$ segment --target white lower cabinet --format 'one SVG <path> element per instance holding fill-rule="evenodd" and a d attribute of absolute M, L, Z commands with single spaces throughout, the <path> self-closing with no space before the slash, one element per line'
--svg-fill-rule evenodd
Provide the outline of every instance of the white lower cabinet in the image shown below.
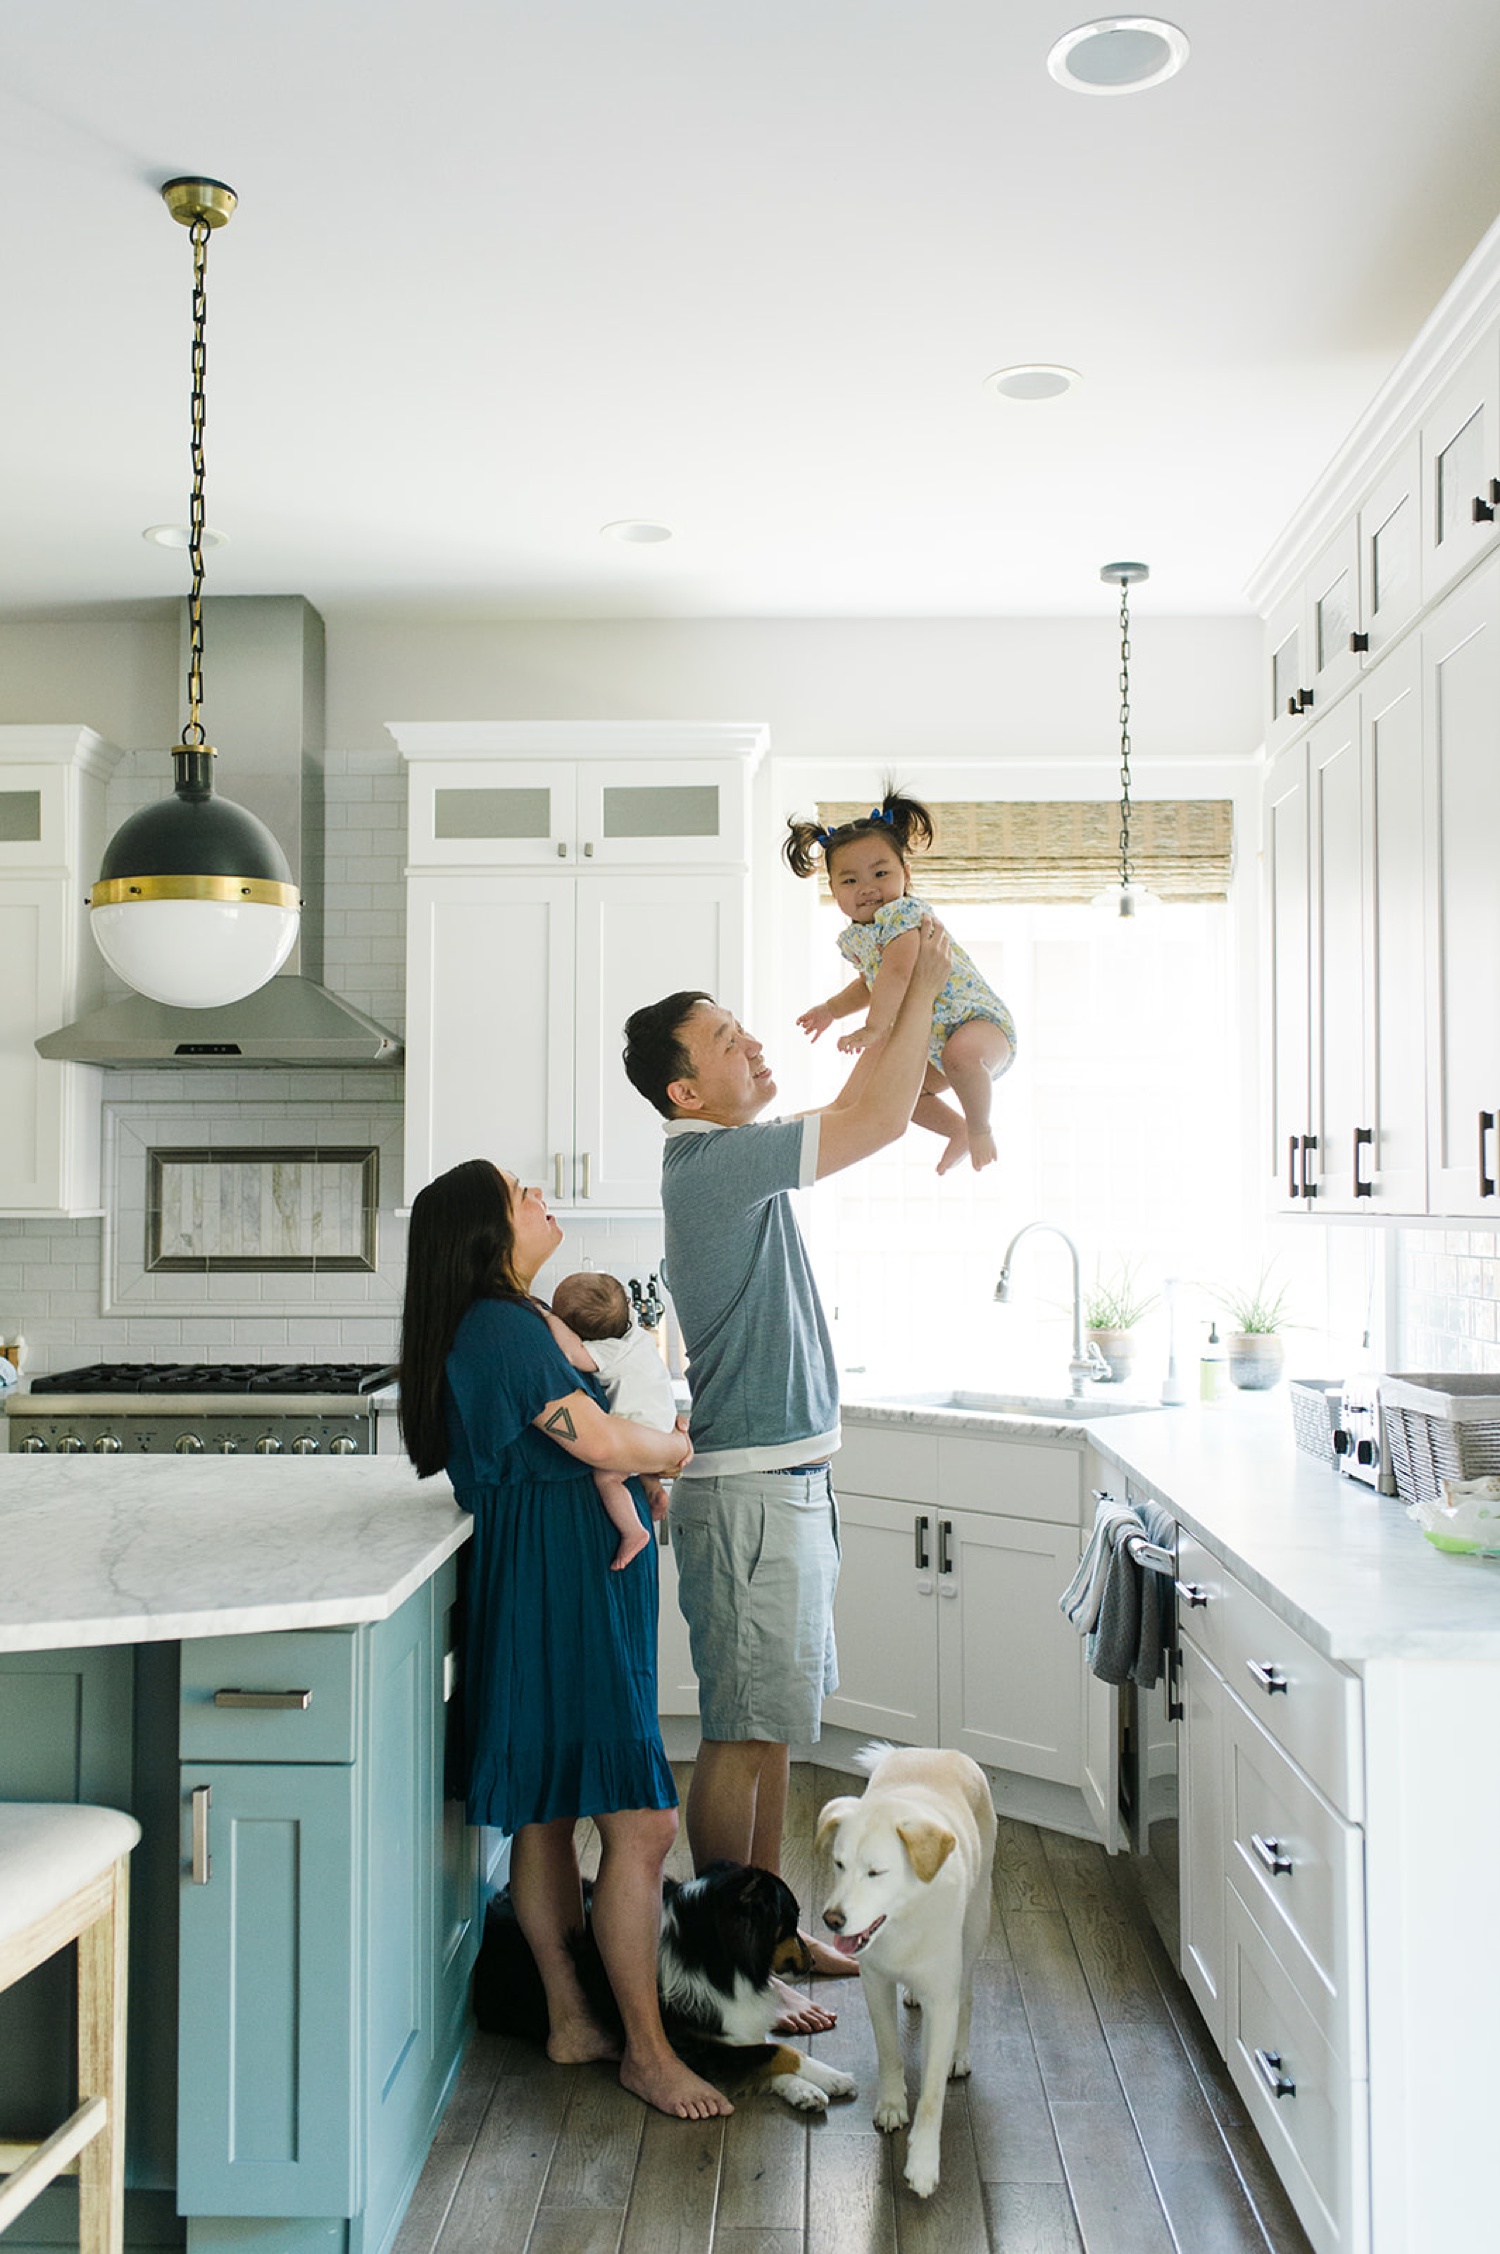
<path fill-rule="evenodd" d="M 1180 1875 L 1181 1970 L 1318 2254 L 1365 2254 L 1370 2244 L 1368 2059 L 1366 2001 L 1362 1698 L 1359 1680 L 1318 1653 L 1260 1598 L 1194 1545 L 1190 1562 L 1181 1546 L 1178 1566 L 1201 1600 L 1179 1611 L 1182 1705 Z"/>

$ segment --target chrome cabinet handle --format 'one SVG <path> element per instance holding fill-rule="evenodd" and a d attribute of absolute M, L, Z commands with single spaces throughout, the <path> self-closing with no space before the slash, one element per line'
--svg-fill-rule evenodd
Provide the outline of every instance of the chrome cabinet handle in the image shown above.
<path fill-rule="evenodd" d="M 1277 2099 L 1287 2096 L 1296 2096 L 1296 2085 L 1294 2079 L 1282 2072 L 1282 2055 L 1278 2052 L 1258 2048 L 1251 2052 L 1255 2066 L 1273 2097 Z"/>
<path fill-rule="evenodd" d="M 1287 1693 L 1289 1689 L 1289 1678 L 1273 1663 L 1247 1660 L 1246 1664 L 1253 1677 L 1270 1696 L 1278 1692 Z"/>
<path fill-rule="evenodd" d="M 1373 1196 L 1373 1181 L 1362 1176 L 1360 1161 L 1362 1147 L 1373 1147 L 1373 1128 L 1354 1128 L 1353 1135 L 1353 1193 L 1356 1198 L 1368 1198 Z"/>
<path fill-rule="evenodd" d="M 1257 1858 L 1272 1877 L 1292 1873 L 1293 1865 L 1291 1858 L 1284 1854 L 1279 1840 L 1252 1832 L 1250 1840 L 1251 1847 Z"/>
<path fill-rule="evenodd" d="M 193 1789 L 191 1796 L 191 1882 L 196 1885 L 207 1885 L 211 1874 L 211 1859 L 209 1839 L 209 1812 L 211 1801 L 211 1786 L 203 1785 Z"/>
<path fill-rule="evenodd" d="M 560 1202 L 565 1196 L 564 1174 L 565 1162 L 565 1154 L 559 1151 L 554 1154 L 554 1199 Z"/>
<path fill-rule="evenodd" d="M 583 850 L 585 857 L 593 857 L 595 850 L 594 843 L 592 841 L 584 843 Z"/>
<path fill-rule="evenodd" d="M 1493 1196 L 1496 1191 L 1496 1180 L 1487 1173 L 1486 1165 L 1487 1151 L 1487 1136 L 1494 1129 L 1496 1122 L 1496 1113 L 1482 1110 L 1478 1114 L 1478 1150 L 1479 1194 L 1481 1198 Z"/>
<path fill-rule="evenodd" d="M 566 859 L 568 850 L 566 842 L 562 841 L 558 841 L 556 847 L 557 857 Z"/>
<path fill-rule="evenodd" d="M 586 1151 L 581 1154 L 581 1195 L 583 1199 L 589 1199 L 592 1193 L 591 1188 L 591 1153 Z"/>
<path fill-rule="evenodd" d="M 258 1691 L 235 1688 L 222 1688 L 215 1691 L 213 1701 L 215 1708 L 239 1710 L 308 1710 L 312 1695 L 311 1689 L 291 1689 L 283 1691 Z"/>
<path fill-rule="evenodd" d="M 929 1515 L 921 1514 L 914 1519 L 914 1566 L 919 1571 L 926 1571 L 930 1564 L 930 1553 L 928 1543 L 931 1522 Z"/>
<path fill-rule="evenodd" d="M 1190 1608 L 1206 1607 L 1209 1599 L 1207 1590 L 1198 1584 L 1186 1582 L 1179 1579 L 1174 1581 L 1174 1589 L 1179 1599 Z"/>

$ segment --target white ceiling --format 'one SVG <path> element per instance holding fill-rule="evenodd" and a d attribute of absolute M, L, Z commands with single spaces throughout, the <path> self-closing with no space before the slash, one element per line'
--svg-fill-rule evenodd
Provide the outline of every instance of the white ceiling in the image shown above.
<path fill-rule="evenodd" d="M 155 192 L 174 173 L 216 174 L 242 199 L 209 255 L 208 520 L 230 536 L 208 559 L 209 593 L 302 592 L 322 607 L 419 603 L 479 616 L 903 616 L 1083 613 L 1113 605 L 1098 566 L 1123 555 L 1152 565 L 1138 611 L 1243 612 L 1245 580 L 1500 208 L 1500 9 L 1493 0 L 1162 0 L 1193 46 L 1180 78 L 1127 99 L 1088 99 L 1055 86 L 1043 67 L 1052 41 L 1091 12 L 1075 0 L 195 0 L 35 0 L 0 12 L 0 615 L 180 595 L 187 558 L 142 543 L 144 525 L 186 519 L 190 244 Z M 1027 408 L 994 400 L 983 378 L 1008 362 L 1070 362 L 1086 379 L 1066 400 Z M 662 517 L 678 537 L 652 549 L 601 540 L 606 520 Z"/>

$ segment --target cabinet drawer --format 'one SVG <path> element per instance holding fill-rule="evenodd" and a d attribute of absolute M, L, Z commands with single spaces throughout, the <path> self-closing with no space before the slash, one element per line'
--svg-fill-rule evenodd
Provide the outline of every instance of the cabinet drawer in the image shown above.
<path fill-rule="evenodd" d="M 938 1440 L 936 1434 L 883 1424 L 842 1423 L 842 1445 L 832 1465 L 835 1491 L 844 1488 L 863 1494 L 931 1505 L 938 1499 Z"/>
<path fill-rule="evenodd" d="M 938 1498 L 940 1505 L 1077 1527 L 1080 1523 L 1083 1449 L 1019 1440 L 994 1440 L 957 1435 L 938 1438 Z"/>
<path fill-rule="evenodd" d="M 1368 2246 L 1368 2085 L 1343 2065 L 1324 2040 L 1301 1995 L 1232 1883 L 1227 1888 L 1228 1970 L 1228 2062 L 1232 2076 L 1318 2254 L 1354 2254 Z M 1279 2078 L 1292 2086 L 1276 2096 L 1272 2083 Z"/>
<path fill-rule="evenodd" d="M 1363 1908 L 1363 1834 L 1330 1807 L 1236 1698 L 1228 1700 L 1226 1721 L 1227 1787 L 1231 1879 L 1274 1941 L 1310 2012 L 1335 2055 L 1356 2075 L 1365 2071 Z"/>
<path fill-rule="evenodd" d="M 1200 1652 L 1222 1670 L 1223 1664 L 1227 1574 L 1217 1558 L 1185 1526 L 1178 1525 L 1177 1618 L 1180 1633 L 1190 1636 Z M 1195 1602 L 1181 1593 L 1184 1588 L 1197 1592 L 1200 1601 Z"/>
<path fill-rule="evenodd" d="M 1357 1823 L 1363 1812 L 1362 1698 L 1359 1682 L 1320 1654 L 1255 1595 L 1226 1573 L 1222 1671 L 1231 1691 L 1243 1700 L 1257 1721 L 1302 1766 L 1339 1811 Z"/>
<path fill-rule="evenodd" d="M 350 1629 L 272 1633 L 261 1637 L 206 1638 L 183 1642 L 181 1649 L 180 1753 L 191 1760 L 346 1763 L 355 1756 L 355 1698 L 358 1634 Z M 216 1703 L 233 1692 L 247 1701 L 256 1697 L 287 1699 L 287 1704 L 268 1705 Z"/>

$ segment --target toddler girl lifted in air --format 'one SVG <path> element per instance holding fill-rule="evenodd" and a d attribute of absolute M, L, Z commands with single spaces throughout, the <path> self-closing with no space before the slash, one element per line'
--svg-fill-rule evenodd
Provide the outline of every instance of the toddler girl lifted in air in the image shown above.
<path fill-rule="evenodd" d="M 835 1021 L 869 1004 L 865 1024 L 839 1038 L 838 1049 L 851 1054 L 886 1036 L 893 1024 L 916 958 L 922 919 L 934 911 L 909 891 L 908 855 L 913 841 L 925 847 L 934 835 L 926 807 L 888 785 L 879 807 L 830 831 L 813 822 L 789 820 L 783 855 L 797 876 L 813 876 L 821 857 L 834 901 L 851 921 L 838 940 L 839 950 L 861 974 L 840 992 L 807 1010 L 797 1021 L 814 1041 Z M 953 971 L 935 1004 L 926 1077 L 912 1115 L 915 1122 L 944 1138 L 947 1146 L 936 1171 L 943 1175 L 967 1152 L 976 1171 L 997 1157 L 991 1125 L 991 1085 L 1013 1062 L 1016 1036 L 1011 1014 L 958 944 L 952 942 Z M 957 1097 L 962 1117 L 941 1099 L 949 1090 Z"/>

